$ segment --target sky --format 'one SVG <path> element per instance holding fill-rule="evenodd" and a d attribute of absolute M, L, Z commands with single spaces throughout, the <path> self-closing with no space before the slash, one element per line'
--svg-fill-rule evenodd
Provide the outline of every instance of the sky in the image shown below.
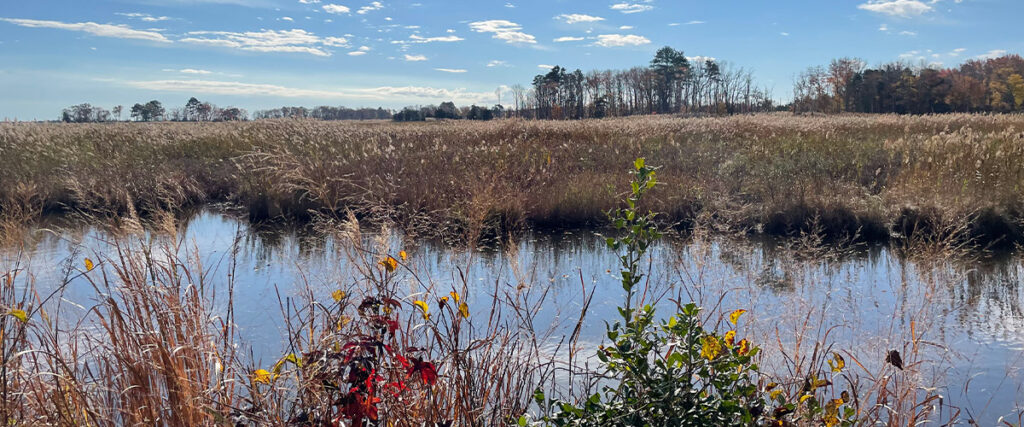
<path fill-rule="evenodd" d="M 858 57 L 873 65 L 899 60 L 952 67 L 966 60 L 1024 52 L 1024 0 L 584 0 L 367 1 L 363 0 L 0 0 L 0 119 L 57 119 L 62 108 L 85 102 L 108 108 L 156 99 L 168 107 L 182 106 L 192 96 L 222 107 L 237 106 L 250 111 L 289 105 L 399 108 L 453 100 L 457 105 L 509 103 L 509 85 L 526 84 L 555 64 L 571 69 L 621 69 L 647 64 L 660 46 L 671 46 L 691 57 L 708 57 L 753 71 L 758 83 L 783 102 L 791 97 L 793 79 L 804 69 L 841 57 Z"/>

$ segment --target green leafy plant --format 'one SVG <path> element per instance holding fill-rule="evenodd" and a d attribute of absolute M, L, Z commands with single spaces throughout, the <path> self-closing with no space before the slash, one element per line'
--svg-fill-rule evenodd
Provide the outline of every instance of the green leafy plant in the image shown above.
<path fill-rule="evenodd" d="M 626 207 L 608 213 L 615 229 L 623 231 L 625 235 L 605 241 L 610 249 L 620 251 L 621 283 L 626 295 L 624 305 L 619 307 L 620 319 L 607 327 L 606 334 L 610 344 L 599 349 L 597 356 L 602 363 L 601 378 L 612 378 L 610 382 L 584 401 L 573 403 L 549 399 L 538 389 L 535 394 L 536 403 L 550 413 L 540 420 L 547 425 L 660 426 L 752 425 L 759 424 L 789 425 L 796 414 L 830 425 L 836 425 L 842 401 L 831 400 L 824 406 L 818 404 L 813 391 L 825 381 L 814 380 L 806 398 L 794 403 L 787 403 L 779 385 L 771 383 L 762 388 L 757 385 L 758 367 L 754 360 L 760 349 L 745 339 L 737 339 L 737 331 L 733 328 L 722 334 L 704 326 L 698 305 L 691 303 L 682 306 L 680 312 L 666 320 L 655 321 L 655 307 L 644 303 L 637 293 L 644 278 L 640 265 L 646 253 L 661 236 L 652 212 L 641 213 L 639 205 L 643 196 L 657 185 L 656 167 L 649 167 L 642 158 L 635 160 L 630 193 L 626 199 Z M 746 309 L 730 312 L 729 323 L 735 328 Z M 776 410 L 765 410 L 773 402 L 780 406 Z M 525 417 L 519 419 L 520 426 L 530 422 Z"/>

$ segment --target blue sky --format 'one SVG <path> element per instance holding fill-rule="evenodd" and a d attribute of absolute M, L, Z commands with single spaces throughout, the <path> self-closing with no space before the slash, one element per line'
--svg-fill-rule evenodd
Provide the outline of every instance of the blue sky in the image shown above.
<path fill-rule="evenodd" d="M 253 0 L 46 0 L 24 1 L 5 0 L 0 12 L 0 119 L 54 119 L 65 106 L 87 101 L 108 108 L 156 99 L 170 107 L 183 105 L 190 95 L 223 106 L 236 106 L 252 110 L 287 105 L 335 105 L 397 108 L 453 100 L 459 105 L 496 103 L 499 88 L 517 83 L 526 84 L 546 66 L 559 65 L 574 69 L 617 69 L 646 64 L 658 47 L 670 45 L 692 56 L 713 57 L 753 71 L 761 85 L 771 88 L 776 99 L 789 99 L 794 76 L 807 67 L 845 56 L 862 58 L 871 65 L 897 60 L 955 65 L 967 59 L 1007 53 L 1024 53 L 1024 0 L 824 0 L 774 1 L 608 0 L 604 1 L 524 0 L 477 1 Z"/>

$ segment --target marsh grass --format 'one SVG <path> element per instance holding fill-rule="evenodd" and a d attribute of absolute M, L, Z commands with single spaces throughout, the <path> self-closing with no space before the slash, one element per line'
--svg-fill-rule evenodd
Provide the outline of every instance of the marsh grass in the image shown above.
<path fill-rule="evenodd" d="M 934 238 L 948 240 L 941 229 L 963 229 L 957 240 L 981 247 L 1011 247 L 1022 240 L 1020 191 L 1024 182 L 1024 117 L 1011 115 L 875 116 L 795 116 L 774 114 L 717 118 L 644 117 L 568 122 L 523 121 L 406 123 L 346 123 L 291 120 L 209 124 L 0 124 L 0 148 L 7 162 L 0 174 L 0 216 L 14 224 L 46 213 L 76 211 L 115 217 L 137 214 L 142 217 L 208 202 L 229 202 L 244 206 L 253 220 L 289 218 L 308 220 L 320 214 L 340 218 L 352 210 L 364 224 L 394 223 L 407 232 L 439 236 L 462 235 L 503 236 L 522 229 L 603 224 L 605 211 L 616 205 L 615 184 L 625 179 L 616 166 L 622 158 L 648 157 L 661 160 L 666 186 L 650 205 L 670 222 L 687 229 L 699 221 L 710 227 L 798 237 L 815 229 L 828 240 L 878 241 Z"/>

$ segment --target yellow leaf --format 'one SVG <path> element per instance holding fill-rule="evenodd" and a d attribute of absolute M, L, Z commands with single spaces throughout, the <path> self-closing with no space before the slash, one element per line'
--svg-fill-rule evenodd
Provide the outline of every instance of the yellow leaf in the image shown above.
<path fill-rule="evenodd" d="M 807 395 L 803 395 L 799 400 L 799 403 L 803 403 L 807 400 L 812 397 L 812 395 L 806 394 Z"/>
<path fill-rule="evenodd" d="M 729 321 L 733 324 L 736 325 L 739 319 L 743 314 L 747 312 L 748 311 L 743 309 L 739 309 L 730 313 L 729 317 Z"/>
<path fill-rule="evenodd" d="M 271 381 L 271 373 L 264 369 L 257 369 L 253 374 L 253 381 L 257 383 L 269 384 Z"/>
<path fill-rule="evenodd" d="M 740 355 L 745 355 L 750 352 L 749 351 L 749 343 L 746 339 L 742 339 L 739 343 L 739 348 L 736 352 Z"/>
<path fill-rule="evenodd" d="M 396 259 L 390 256 L 388 256 L 379 262 L 384 267 L 387 272 L 394 272 L 397 268 L 398 264 Z"/>
<path fill-rule="evenodd" d="M 722 348 L 721 344 L 717 338 L 711 335 L 708 335 L 702 338 L 702 343 L 701 356 L 709 360 L 714 360 L 721 352 Z"/>
<path fill-rule="evenodd" d="M 464 318 L 468 318 L 469 316 L 469 312 L 468 305 L 464 302 L 459 304 L 459 312 L 462 316 Z"/>
<path fill-rule="evenodd" d="M 455 301 L 455 302 L 459 302 L 460 301 L 460 297 L 459 294 L 453 291 L 449 293 Z"/>
<path fill-rule="evenodd" d="M 828 363 L 831 368 L 833 373 L 837 373 L 842 371 L 845 367 L 845 361 L 841 355 L 835 352 L 833 353 L 834 361 L 829 359 Z"/>
<path fill-rule="evenodd" d="M 24 310 L 18 309 L 11 309 L 8 314 L 13 317 L 17 319 L 23 323 L 27 323 L 29 319 L 28 318 L 27 314 Z"/>
<path fill-rule="evenodd" d="M 342 290 L 337 290 L 331 293 L 332 298 L 335 302 L 339 302 L 346 297 L 346 293 Z"/>
<path fill-rule="evenodd" d="M 778 383 L 772 382 L 770 383 L 769 383 L 765 386 L 765 390 L 772 390 L 778 387 Z"/>
<path fill-rule="evenodd" d="M 725 342 L 728 347 L 732 347 L 734 345 L 736 332 L 735 330 L 730 330 L 728 331 L 727 331 L 724 338 Z"/>
<path fill-rule="evenodd" d="M 400 258 L 403 260 L 401 261 L 406 261 L 408 256 L 406 252 L 407 251 L 402 250 L 399 252 Z"/>
<path fill-rule="evenodd" d="M 770 398 L 774 400 L 778 398 L 778 397 L 782 392 L 782 390 L 781 389 L 777 389 L 770 392 Z"/>
<path fill-rule="evenodd" d="M 84 258 L 84 264 L 87 272 L 93 270 L 94 266 L 94 264 L 92 260 L 88 258 Z"/>
<path fill-rule="evenodd" d="M 418 301 L 414 301 L 414 305 L 418 306 L 421 309 L 423 317 L 425 320 L 429 320 L 429 308 L 428 304 L 423 301 L 417 300 Z"/>

